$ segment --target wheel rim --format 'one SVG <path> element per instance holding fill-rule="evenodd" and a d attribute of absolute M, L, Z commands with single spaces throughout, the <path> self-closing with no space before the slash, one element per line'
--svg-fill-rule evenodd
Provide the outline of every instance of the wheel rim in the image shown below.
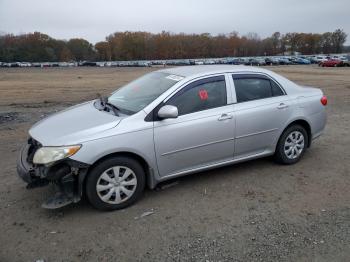
<path fill-rule="evenodd" d="M 119 204 L 124 202 L 130 198 L 134 193 L 136 189 L 137 185 L 137 179 L 135 174 L 130 168 L 123 166 L 114 166 L 104 171 L 99 178 L 97 182 L 96 187 L 97 194 L 102 201 L 111 204 Z"/>
<path fill-rule="evenodd" d="M 284 148 L 285 155 L 290 159 L 295 159 L 299 157 L 303 151 L 305 146 L 305 141 L 304 136 L 301 132 L 297 131 L 292 131 L 288 136 L 285 141 Z"/>

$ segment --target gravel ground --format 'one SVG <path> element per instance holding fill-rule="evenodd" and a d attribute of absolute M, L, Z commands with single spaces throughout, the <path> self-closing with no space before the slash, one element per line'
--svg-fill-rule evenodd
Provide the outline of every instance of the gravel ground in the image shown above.
<path fill-rule="evenodd" d="M 28 129 L 33 123 L 49 114 L 73 104 L 95 97 L 97 93 L 107 94 L 128 81 L 153 69 L 145 68 L 130 68 L 12 69 L 0 69 L 0 222 L 0 261 L 35 261 L 40 259 L 47 261 L 350 261 L 350 151 L 350 68 L 319 68 L 315 66 L 285 66 L 269 68 L 301 84 L 320 87 L 329 98 L 327 127 L 323 136 L 314 142 L 301 161 L 293 166 L 281 166 L 274 163 L 269 158 L 257 160 L 184 177 L 164 184 L 156 190 L 146 190 L 144 197 L 132 207 L 117 212 L 100 212 L 92 209 L 86 201 L 57 210 L 45 210 L 40 207 L 41 203 L 50 193 L 50 187 L 26 190 L 25 185 L 17 176 L 15 167 L 18 150 L 26 139 Z"/>

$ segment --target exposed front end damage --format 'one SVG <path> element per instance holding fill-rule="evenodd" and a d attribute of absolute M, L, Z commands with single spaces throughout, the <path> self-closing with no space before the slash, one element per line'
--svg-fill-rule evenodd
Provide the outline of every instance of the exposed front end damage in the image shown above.
<path fill-rule="evenodd" d="M 27 144 L 22 147 L 17 163 L 17 173 L 27 184 L 27 189 L 45 186 L 51 184 L 56 187 L 56 193 L 42 204 L 42 207 L 50 209 L 60 208 L 69 204 L 79 202 L 82 196 L 83 188 L 82 188 L 84 179 L 88 169 L 89 165 L 68 158 L 46 165 L 32 163 L 35 152 L 42 146 L 39 142 L 31 138 L 30 137 Z"/>

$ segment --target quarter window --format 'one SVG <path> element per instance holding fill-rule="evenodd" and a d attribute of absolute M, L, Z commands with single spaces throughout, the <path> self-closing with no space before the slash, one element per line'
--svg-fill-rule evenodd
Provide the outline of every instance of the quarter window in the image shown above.
<path fill-rule="evenodd" d="M 275 82 L 271 80 L 266 78 L 250 77 L 244 77 L 240 78 L 234 75 L 234 80 L 237 102 L 243 102 L 261 99 L 278 96 L 285 95 L 281 89 Z"/>
<path fill-rule="evenodd" d="M 173 105 L 178 108 L 179 115 L 182 115 L 192 113 L 209 109 L 223 106 L 227 104 L 227 97 L 225 80 L 225 76 L 216 76 L 218 77 L 213 77 L 199 80 L 192 83 L 185 87 L 172 97 L 166 104 Z"/>
<path fill-rule="evenodd" d="M 280 96 L 284 95 L 283 91 L 282 90 L 274 81 L 270 81 L 272 89 L 272 94 L 275 98 L 275 96 Z"/>

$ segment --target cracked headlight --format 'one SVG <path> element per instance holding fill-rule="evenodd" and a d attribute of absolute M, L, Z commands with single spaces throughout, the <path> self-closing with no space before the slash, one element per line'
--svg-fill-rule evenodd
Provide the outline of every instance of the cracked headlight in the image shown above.
<path fill-rule="evenodd" d="M 74 145 L 70 146 L 52 147 L 42 147 L 37 150 L 34 155 L 33 162 L 33 163 L 38 164 L 48 164 L 74 155 L 81 147 L 81 145 Z"/>

